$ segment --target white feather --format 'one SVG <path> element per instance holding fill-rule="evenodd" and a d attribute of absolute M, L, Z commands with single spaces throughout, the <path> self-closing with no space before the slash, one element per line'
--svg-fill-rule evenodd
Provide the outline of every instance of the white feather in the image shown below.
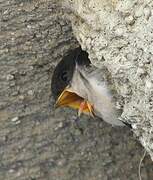
<path fill-rule="evenodd" d="M 87 100 L 92 104 L 93 104 L 94 110 L 97 116 L 101 117 L 103 120 L 113 125 L 121 126 L 125 125 L 118 119 L 121 114 L 118 111 L 115 107 L 115 105 L 112 94 L 108 84 L 107 79 L 105 75 L 105 70 L 101 70 L 97 69 L 94 67 L 88 68 L 77 66 L 76 67 L 75 72 L 74 72 L 70 87 L 72 91 Z"/>

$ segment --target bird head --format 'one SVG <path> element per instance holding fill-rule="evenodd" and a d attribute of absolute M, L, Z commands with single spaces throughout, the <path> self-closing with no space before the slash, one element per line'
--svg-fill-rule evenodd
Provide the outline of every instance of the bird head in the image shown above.
<path fill-rule="evenodd" d="M 94 110 L 93 105 L 89 102 L 87 98 L 85 98 L 86 95 L 85 92 L 81 90 L 82 88 L 76 81 L 75 85 L 74 83 L 72 83 L 62 91 L 62 92 L 58 98 L 56 102 L 56 107 L 60 107 L 58 106 L 65 107 L 70 107 L 78 110 L 78 116 L 79 116 L 83 113 L 88 114 L 92 116 L 94 116 Z M 76 78 L 75 74 L 74 76 L 74 80 Z M 78 79 L 78 83 L 80 81 L 81 79 Z M 81 96 L 81 94 L 84 94 L 85 96 Z M 76 85 L 77 83 L 77 87 Z"/>
<path fill-rule="evenodd" d="M 58 64 L 54 72 L 52 80 L 52 91 L 54 96 L 55 94 L 56 103 L 55 107 L 70 107 L 78 110 L 78 115 L 82 115 L 80 114 L 83 113 L 88 114 L 93 116 L 93 105 L 88 101 L 87 96 L 86 87 L 84 83 L 84 75 L 80 72 L 81 67 L 89 66 L 90 62 L 88 55 L 86 52 L 81 50 L 81 48 L 77 48 L 69 53 L 68 55 L 64 57 L 62 61 Z"/>

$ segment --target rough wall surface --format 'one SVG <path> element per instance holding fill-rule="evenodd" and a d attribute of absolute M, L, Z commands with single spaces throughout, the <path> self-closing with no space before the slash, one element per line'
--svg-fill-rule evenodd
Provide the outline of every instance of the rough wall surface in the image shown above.
<path fill-rule="evenodd" d="M 149 153 L 153 160 L 153 40 L 153 0 L 81 0 L 75 1 L 63 0 L 62 4 L 64 8 L 69 10 L 69 17 L 72 22 L 75 35 L 82 46 L 83 49 L 87 50 L 94 65 L 98 67 L 106 66 L 110 72 L 115 83 L 118 93 L 124 97 L 122 119 L 132 124 L 133 130 L 145 148 Z"/>
<path fill-rule="evenodd" d="M 73 37 L 70 23 L 65 17 L 65 12 L 58 6 L 57 1 L 50 0 L 38 0 L 40 1 L 31 0 L 27 1 L 23 0 L 1 0 L 0 3 L 0 180 L 76 180 L 107 180 L 111 179 L 116 180 L 134 180 L 138 179 L 138 165 L 143 153 L 143 149 L 133 136 L 128 128 L 113 128 L 99 119 L 94 120 L 84 116 L 80 122 L 80 126 L 84 130 L 82 135 L 73 120 L 75 117 L 75 112 L 68 109 L 60 109 L 54 110 L 53 105 L 53 101 L 50 90 L 51 76 L 56 64 L 61 60 L 63 56 L 69 50 L 79 45 Z M 144 160 L 142 168 L 142 176 L 143 180 L 149 180 L 153 179 L 153 170 L 152 163 L 148 155 Z"/>

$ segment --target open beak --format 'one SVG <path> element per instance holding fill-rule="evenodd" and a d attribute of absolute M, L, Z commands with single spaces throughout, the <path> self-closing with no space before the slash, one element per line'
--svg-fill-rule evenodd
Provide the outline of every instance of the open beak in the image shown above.
<path fill-rule="evenodd" d="M 73 92 L 68 88 L 66 88 L 60 95 L 57 100 L 56 103 L 56 107 L 61 106 L 63 107 L 67 106 L 78 110 L 78 116 L 79 116 L 83 113 L 88 114 L 92 116 L 94 116 L 94 114 L 93 105 L 89 102 L 75 93 Z"/>

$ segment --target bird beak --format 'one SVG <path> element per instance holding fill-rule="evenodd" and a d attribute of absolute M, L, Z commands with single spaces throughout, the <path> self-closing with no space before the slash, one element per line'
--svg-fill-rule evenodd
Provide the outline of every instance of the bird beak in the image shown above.
<path fill-rule="evenodd" d="M 83 113 L 88 114 L 92 116 L 94 116 L 93 109 L 93 107 L 91 103 L 90 103 L 86 100 L 78 95 L 74 92 L 73 92 L 68 88 L 66 88 L 60 95 L 57 100 L 56 103 L 56 107 L 62 106 L 63 107 L 70 107 L 74 109 L 77 109 L 78 111 L 78 116 L 79 116 Z"/>

